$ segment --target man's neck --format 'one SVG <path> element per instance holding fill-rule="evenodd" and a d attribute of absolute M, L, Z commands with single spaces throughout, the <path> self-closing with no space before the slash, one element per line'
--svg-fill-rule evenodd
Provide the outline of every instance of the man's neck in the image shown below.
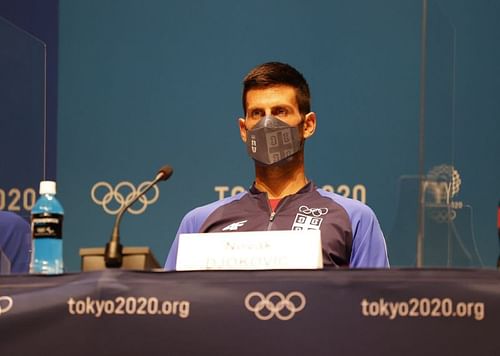
<path fill-rule="evenodd" d="M 299 152 L 296 156 L 292 157 L 290 161 L 276 166 L 262 166 L 256 165 L 256 176 L 255 185 L 257 189 L 268 194 L 268 199 L 280 199 L 288 195 L 294 194 L 306 185 L 307 181 L 304 168 L 303 152 Z"/>

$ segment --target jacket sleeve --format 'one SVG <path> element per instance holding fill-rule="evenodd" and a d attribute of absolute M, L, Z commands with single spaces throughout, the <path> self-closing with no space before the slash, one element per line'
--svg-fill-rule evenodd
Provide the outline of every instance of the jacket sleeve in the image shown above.
<path fill-rule="evenodd" d="M 364 205 L 352 216 L 353 242 L 350 264 L 350 268 L 389 268 L 389 263 L 386 245 L 384 237 L 378 221 L 373 211 L 368 206 Z"/>
<path fill-rule="evenodd" d="M 184 216 L 178 229 L 175 239 L 172 244 L 167 257 L 165 264 L 164 269 L 168 271 L 174 271 L 176 268 L 179 235 L 186 233 L 195 233 L 199 231 L 200 223 L 197 223 L 197 211 L 200 209 L 195 209 L 190 212 Z"/>
<path fill-rule="evenodd" d="M 13 213 L 0 211 L 0 250 L 8 257 L 11 264 L 11 273 L 27 273 L 29 270 L 29 266 L 31 258 L 32 243 L 31 230 L 30 225 L 21 217 Z"/>

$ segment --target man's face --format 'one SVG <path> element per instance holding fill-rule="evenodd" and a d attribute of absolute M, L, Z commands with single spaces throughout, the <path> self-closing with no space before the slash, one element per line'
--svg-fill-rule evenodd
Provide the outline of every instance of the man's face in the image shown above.
<path fill-rule="evenodd" d="M 260 119 L 268 115 L 274 116 L 285 122 L 291 126 L 298 126 L 303 120 L 303 127 L 302 134 L 305 139 L 313 134 L 316 124 L 315 114 L 311 112 L 302 117 L 300 113 L 296 97 L 296 93 L 294 88 L 286 85 L 278 85 L 262 89 L 253 89 L 248 91 L 246 95 L 246 118 L 239 118 L 240 132 L 242 140 L 246 143 L 246 131 L 252 129 Z"/>

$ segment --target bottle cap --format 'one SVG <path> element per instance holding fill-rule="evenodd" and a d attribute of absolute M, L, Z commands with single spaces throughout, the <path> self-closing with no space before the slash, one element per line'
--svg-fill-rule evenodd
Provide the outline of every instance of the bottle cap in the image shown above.
<path fill-rule="evenodd" d="M 56 182 L 54 181 L 41 181 L 40 184 L 39 194 L 48 194 L 55 195 L 56 193 Z"/>

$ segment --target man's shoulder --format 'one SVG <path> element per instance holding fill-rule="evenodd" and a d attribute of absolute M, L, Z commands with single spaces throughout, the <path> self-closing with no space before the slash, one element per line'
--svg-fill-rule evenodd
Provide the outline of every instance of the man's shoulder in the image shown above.
<path fill-rule="evenodd" d="M 318 193 L 323 196 L 330 199 L 344 208 L 348 215 L 352 225 L 353 241 L 352 254 L 350 260 L 350 266 L 356 268 L 384 268 L 389 267 L 385 240 L 376 216 L 372 209 L 362 202 L 320 189 L 317 189 Z"/>
<path fill-rule="evenodd" d="M 346 211 L 350 218 L 371 218 L 375 216 L 375 214 L 371 208 L 367 205 L 361 201 L 346 197 L 336 193 L 317 188 L 316 191 L 322 196 L 331 200 L 335 203 L 341 206 Z"/>
<path fill-rule="evenodd" d="M 0 211 L 0 226 L 9 227 L 11 227 L 17 229 L 29 229 L 29 225 L 27 221 L 20 216 L 14 213 L 5 211 Z"/>
<path fill-rule="evenodd" d="M 232 196 L 223 199 L 212 202 L 195 208 L 188 212 L 184 217 L 180 225 L 192 225 L 201 226 L 202 222 L 216 210 L 229 204 L 238 201 L 249 193 L 245 191 Z"/>

